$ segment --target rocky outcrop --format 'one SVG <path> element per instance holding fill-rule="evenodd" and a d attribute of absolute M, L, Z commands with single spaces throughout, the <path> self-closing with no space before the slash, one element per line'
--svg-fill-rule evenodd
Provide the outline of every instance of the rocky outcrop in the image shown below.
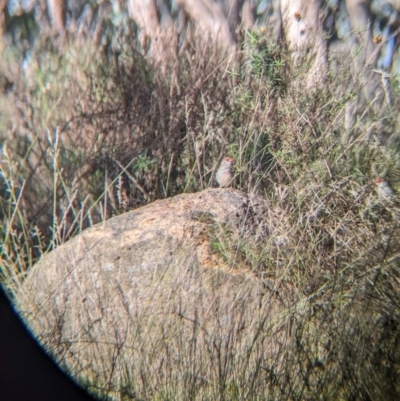
<path fill-rule="evenodd" d="M 200 193 L 180 195 L 176 197 L 155 202 L 144 207 L 121 215 L 85 230 L 78 236 L 44 256 L 29 274 L 17 298 L 20 311 L 41 341 L 73 375 L 82 375 L 86 382 L 101 382 L 116 388 L 121 387 L 121 372 L 129 372 L 127 379 L 139 391 L 147 386 L 143 382 L 143 376 L 152 378 L 151 386 L 160 386 L 166 374 L 174 375 L 179 381 L 186 366 L 196 367 L 195 383 L 206 381 L 210 370 L 220 366 L 221 358 L 242 358 L 246 364 L 246 350 L 254 346 L 263 354 L 272 350 L 271 333 L 264 332 L 267 317 L 270 325 L 275 308 L 273 298 L 265 295 L 260 281 L 250 269 L 230 267 L 229 257 L 227 237 L 239 239 L 243 244 L 256 242 L 267 235 L 263 217 L 268 213 L 268 203 L 263 199 L 231 189 L 208 189 Z"/>

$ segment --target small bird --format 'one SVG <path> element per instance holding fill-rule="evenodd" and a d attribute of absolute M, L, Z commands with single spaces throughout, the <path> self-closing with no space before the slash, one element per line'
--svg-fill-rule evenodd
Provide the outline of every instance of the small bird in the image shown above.
<path fill-rule="evenodd" d="M 225 157 L 222 161 L 216 173 L 216 180 L 218 184 L 221 188 L 226 187 L 232 182 L 233 178 L 233 170 L 232 170 L 234 162 L 234 159 L 230 157 Z"/>
<path fill-rule="evenodd" d="M 387 199 L 391 197 L 394 193 L 388 182 L 383 178 L 376 178 L 374 182 L 376 183 L 379 196 Z"/>

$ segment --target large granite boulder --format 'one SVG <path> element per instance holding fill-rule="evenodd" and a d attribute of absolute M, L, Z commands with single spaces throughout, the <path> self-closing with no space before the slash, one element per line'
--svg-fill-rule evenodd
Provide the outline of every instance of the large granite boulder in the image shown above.
<path fill-rule="evenodd" d="M 216 380 L 233 381 L 238 385 L 259 368 L 256 361 L 271 355 L 277 338 L 271 335 L 277 330 L 273 317 L 278 309 L 273 292 L 267 293 L 259 277 L 246 267 L 245 259 L 233 266 L 240 258 L 240 246 L 252 245 L 267 237 L 267 228 L 262 224 L 270 210 L 266 200 L 231 189 L 208 189 L 199 193 L 187 194 L 155 202 L 144 207 L 121 215 L 85 230 L 81 234 L 44 256 L 31 271 L 17 297 L 18 308 L 39 339 L 64 367 L 97 391 L 114 392 L 146 397 L 172 384 L 183 399 L 188 396 L 187 391 L 197 391 L 206 384 L 218 389 Z"/>

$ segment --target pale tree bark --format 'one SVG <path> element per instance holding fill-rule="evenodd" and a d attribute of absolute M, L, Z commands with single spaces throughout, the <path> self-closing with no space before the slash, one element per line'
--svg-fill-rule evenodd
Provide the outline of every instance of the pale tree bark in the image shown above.
<path fill-rule="evenodd" d="M 160 20 L 156 0 L 130 0 L 129 5 L 129 9 L 131 17 L 139 25 L 141 32 L 141 44 L 143 49 L 147 50 L 152 59 L 161 65 L 165 64 L 166 59 L 174 54 L 175 60 L 178 56 L 177 31 L 173 21 L 171 18 L 164 18 L 163 21 Z"/>
<path fill-rule="evenodd" d="M 322 4 L 322 0 L 281 0 L 281 13 L 283 25 L 283 33 L 287 44 L 294 60 L 295 64 L 299 65 L 304 59 L 305 54 L 311 63 L 307 77 L 307 86 L 311 87 L 320 84 L 324 82 L 327 69 L 327 44 L 324 38 L 322 24 L 320 20 Z"/>
<path fill-rule="evenodd" d="M 233 48 L 235 45 L 234 38 L 230 30 L 229 19 L 225 17 L 225 15 L 222 5 L 212 0 L 179 0 L 178 3 L 198 26 L 203 30 L 208 33 L 219 42 L 225 45 L 229 48 Z M 235 20 L 238 20 L 238 5 L 236 1 L 234 1 L 229 11 L 232 17 L 231 22 L 231 27 Z"/>
<path fill-rule="evenodd" d="M 157 7 L 155 0 L 144 1 L 140 0 L 130 0 L 129 6 L 130 15 L 135 21 L 141 29 L 141 33 L 142 47 L 145 48 L 147 38 L 157 41 L 159 36 L 160 36 L 161 30 Z"/>
<path fill-rule="evenodd" d="M 47 0 L 49 17 L 50 17 L 52 29 L 56 32 L 60 34 L 64 32 L 65 26 L 65 13 L 66 7 L 65 0 Z"/>
<path fill-rule="evenodd" d="M 242 24 L 247 29 L 251 29 L 254 22 L 252 14 L 252 8 L 249 1 L 243 3 L 237 0 L 219 2 L 212 0 L 177 0 L 180 11 L 188 17 L 196 31 L 211 37 L 214 41 L 224 47 L 232 53 L 236 50 L 237 34 L 238 27 Z M 140 27 L 142 33 L 143 39 L 148 38 L 153 42 L 159 42 L 152 51 L 153 54 L 162 54 L 161 42 L 166 43 L 169 51 L 171 46 L 171 39 L 172 31 L 177 31 L 178 29 L 170 15 L 160 21 L 159 14 L 159 4 L 154 0 L 129 0 L 131 18 L 132 17 Z"/>

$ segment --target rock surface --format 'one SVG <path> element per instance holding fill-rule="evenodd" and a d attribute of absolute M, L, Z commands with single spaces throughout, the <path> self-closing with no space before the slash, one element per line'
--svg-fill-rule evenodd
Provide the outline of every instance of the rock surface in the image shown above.
<path fill-rule="evenodd" d="M 259 279 L 250 270 L 229 267 L 224 249 L 224 236 L 234 236 L 244 241 L 254 241 L 266 235 L 261 219 L 268 211 L 267 203 L 263 199 L 234 190 L 208 189 L 200 193 L 180 195 L 174 198 L 158 201 L 141 208 L 116 217 L 85 230 L 78 236 L 43 257 L 28 276 L 17 299 L 19 309 L 35 333 L 56 358 L 75 375 L 82 375 L 86 381 L 101 381 L 116 388 L 121 386 L 121 371 L 129 373 L 126 381 L 135 382 L 135 389 L 142 388 L 138 383 L 147 373 L 152 377 L 153 385 L 159 386 L 166 372 L 179 378 L 185 364 L 195 361 L 199 382 L 204 381 L 226 345 L 226 358 L 237 357 L 259 336 L 260 317 L 273 312 L 273 302 L 264 297 Z M 264 344 L 261 352 L 268 352 L 268 346 Z M 164 365 L 159 377 L 155 372 Z M 220 344 L 219 350 L 209 344 Z"/>

